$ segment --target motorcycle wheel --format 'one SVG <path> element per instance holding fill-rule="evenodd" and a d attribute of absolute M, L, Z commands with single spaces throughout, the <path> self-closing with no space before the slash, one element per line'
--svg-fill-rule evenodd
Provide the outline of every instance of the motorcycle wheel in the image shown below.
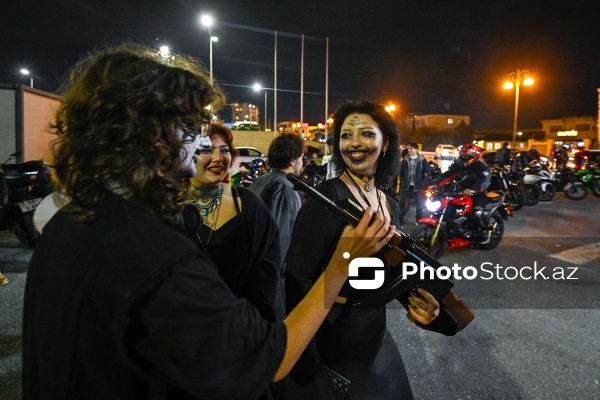
<path fill-rule="evenodd" d="M 542 195 L 541 190 L 538 186 L 526 184 L 525 187 L 526 196 L 525 205 L 529 206 L 533 206 L 538 204 L 540 202 Z"/>
<path fill-rule="evenodd" d="M 479 245 L 481 249 L 488 250 L 492 249 L 498 246 L 502 239 L 504 230 L 504 222 L 500 214 L 497 211 L 492 214 L 488 220 L 488 225 L 491 231 L 491 236 L 489 242 Z"/>
<path fill-rule="evenodd" d="M 600 179 L 597 179 L 592 182 L 592 192 L 596 197 L 600 197 Z"/>
<path fill-rule="evenodd" d="M 38 231 L 37 231 L 33 222 L 33 212 L 31 211 L 23 214 L 22 220 L 18 222 L 14 228 L 13 232 L 21 244 L 28 247 L 33 248 L 37 242 L 40 236 Z"/>
<path fill-rule="evenodd" d="M 542 191 L 541 201 L 543 202 L 547 202 L 552 200 L 555 195 L 556 191 L 553 185 L 549 184 L 548 184 L 545 191 Z"/>
<path fill-rule="evenodd" d="M 513 211 L 521 210 L 525 204 L 526 194 L 524 190 L 520 187 L 513 187 L 508 191 L 506 202 L 512 207 Z"/>
<path fill-rule="evenodd" d="M 587 196 L 587 191 L 585 187 L 582 183 L 578 182 L 571 184 L 571 186 L 567 189 L 563 190 L 563 191 L 568 198 L 572 200 L 580 201 L 586 198 Z"/>
<path fill-rule="evenodd" d="M 430 256 L 436 260 L 443 254 L 446 247 L 447 241 L 447 235 L 444 229 L 440 229 L 437 240 L 437 243 L 433 244 L 432 245 L 431 240 L 435 231 L 436 227 L 428 224 L 419 224 L 412 233 L 411 236 L 421 243 L 424 249 Z"/>

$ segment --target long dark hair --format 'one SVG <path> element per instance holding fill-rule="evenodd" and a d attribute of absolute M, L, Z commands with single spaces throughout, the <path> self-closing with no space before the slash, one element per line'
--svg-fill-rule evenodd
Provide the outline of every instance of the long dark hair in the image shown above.
<path fill-rule="evenodd" d="M 53 141 L 54 165 L 60 188 L 71 197 L 73 211 L 85 222 L 91 222 L 95 205 L 111 191 L 107 188 L 118 188 L 127 198 L 158 218 L 175 223 L 179 217 L 179 203 L 185 195 L 184 189 L 177 179 L 182 163 L 183 140 L 176 134 L 183 126 L 190 127 L 208 118 L 207 105 L 213 113 L 224 104 L 224 96 L 210 84 L 203 66 L 196 60 L 179 54 L 165 59 L 153 49 L 139 44 L 126 43 L 94 52 L 77 63 L 63 87 L 64 92 L 54 126 L 58 137 Z"/>
<path fill-rule="evenodd" d="M 389 139 L 387 150 L 384 158 L 384 152 L 380 153 L 378 161 L 375 179 L 376 185 L 381 188 L 393 184 L 394 180 L 398 173 L 400 163 L 399 158 L 400 154 L 399 150 L 400 134 L 397 126 L 389 114 L 382 105 L 366 100 L 357 100 L 344 103 L 338 108 L 334 114 L 333 152 L 331 161 L 335 171 L 339 174 L 348 167 L 344 161 L 339 147 L 341 127 L 347 116 L 353 113 L 369 114 L 377 123 L 385 139 Z"/>

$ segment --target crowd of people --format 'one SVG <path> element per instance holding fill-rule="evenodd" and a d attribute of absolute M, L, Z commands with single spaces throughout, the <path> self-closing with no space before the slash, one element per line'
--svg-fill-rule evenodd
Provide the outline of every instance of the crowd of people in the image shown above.
<path fill-rule="evenodd" d="M 356 227 L 335 218 L 313 200 L 304 201 L 285 178 L 286 174 L 299 174 L 302 166 L 302 143 L 296 135 L 280 135 L 271 143 L 268 156 L 274 171 L 255 181 L 251 189 L 230 186 L 228 170 L 236 155 L 233 133 L 222 125 L 211 123 L 211 114 L 227 103 L 220 89 L 210 81 L 202 64 L 182 54 L 166 61 L 147 46 L 127 43 L 92 52 L 75 66 L 64 88 L 54 124 L 53 160 L 57 190 L 70 200 L 49 219 L 33 254 L 27 276 L 23 316 L 23 398 L 284 399 L 411 399 L 412 394 L 399 351 L 386 328 L 385 304 L 369 310 L 354 309 L 342 301 L 357 294 L 348 284 L 348 258 L 377 257 L 402 222 L 402 212 L 396 201 L 380 189 L 395 179 L 399 170 L 399 131 L 384 107 L 369 101 L 346 102 L 335 112 L 331 164 L 336 175 L 318 188 L 333 199 L 350 197 L 365 210 Z M 407 319 L 424 328 L 436 319 L 441 309 L 436 299 L 421 288 L 409 297 Z M 326 229 L 314 230 L 315 223 Z"/>
<path fill-rule="evenodd" d="M 327 178 L 316 190 L 334 201 L 349 199 L 365 211 L 357 226 L 349 226 L 317 201 L 300 195 L 286 176 L 301 174 L 305 144 L 296 134 L 278 134 L 267 151 L 271 170 L 247 188 L 230 185 L 228 172 L 238 153 L 230 130 L 210 118 L 227 100 L 197 60 L 180 54 L 167 61 L 146 46 L 128 43 L 95 51 L 81 60 L 74 68 L 66 84 L 53 127 L 56 132 L 53 149 L 57 191 L 70 200 L 50 218 L 34 251 L 27 277 L 23 318 L 23 398 L 282 399 L 412 399 L 412 391 L 400 353 L 386 326 L 386 304 L 364 310 L 348 306 L 358 291 L 348 284 L 348 257 L 377 257 L 390 270 L 381 250 L 404 223 L 413 200 L 416 207 L 416 222 L 422 217 L 423 190 L 432 183 L 441 185 L 457 175 L 464 178 L 466 195 L 472 196 L 475 208 L 482 205 L 490 179 L 489 167 L 481 160 L 482 149 L 470 143 L 461 147 L 459 157 L 444 174 L 434 179 L 417 143 L 408 143 L 401 154 L 399 129 L 383 106 L 368 100 L 345 101 L 334 114 L 333 134 L 327 142 Z M 433 330 L 441 308 L 437 300 L 423 288 L 410 295 L 406 318 L 420 328 Z M 495 165 L 506 166 L 513 160 L 508 142 L 496 152 Z M 533 145 L 520 161 L 527 162 L 541 158 Z M 0 178 L 0 207 L 6 202 L 6 184 Z M 396 198 L 384 189 L 399 186 Z M 0 271 L 0 285 L 9 283 Z"/>

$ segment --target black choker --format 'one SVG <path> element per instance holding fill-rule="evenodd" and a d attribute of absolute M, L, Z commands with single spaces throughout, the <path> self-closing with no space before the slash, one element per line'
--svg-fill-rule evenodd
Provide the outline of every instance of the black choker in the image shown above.
<path fill-rule="evenodd" d="M 356 173 L 349 169 L 346 169 L 346 171 L 362 180 L 365 185 L 365 189 L 364 190 L 369 193 L 372 189 L 372 185 L 368 183 L 375 178 L 375 174 L 370 174 L 366 176 Z"/>

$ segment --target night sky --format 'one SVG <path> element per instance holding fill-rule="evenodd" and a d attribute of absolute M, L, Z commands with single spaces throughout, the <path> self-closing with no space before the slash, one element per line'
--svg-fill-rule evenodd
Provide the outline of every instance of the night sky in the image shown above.
<path fill-rule="evenodd" d="M 201 13 L 211 13 L 216 22 L 210 31 L 220 39 L 213 46 L 213 74 L 228 96 L 228 102 L 251 102 L 263 107 L 265 94 L 253 92 L 251 85 L 256 82 L 273 89 L 274 30 L 278 30 L 278 121 L 300 120 L 301 34 L 305 34 L 304 75 L 304 120 L 313 124 L 325 120 L 325 37 L 330 39 L 329 88 L 329 111 L 333 112 L 340 102 L 350 99 L 365 98 L 384 103 L 391 101 L 399 107 L 398 116 L 410 113 L 470 115 L 474 129 L 511 130 L 514 109 L 514 91 L 503 90 L 502 85 L 510 73 L 525 68 L 535 80 L 535 86 L 522 87 L 519 106 L 519 128 L 541 128 L 540 120 L 585 115 L 597 116 L 600 81 L 600 15 L 598 1 L 505 1 L 381 1 L 284 1 L 96 0 L 17 1 L 7 0 L 0 15 L 0 82 L 28 84 L 29 80 L 18 72 L 22 67 L 33 71 L 34 87 L 54 93 L 68 69 L 84 54 L 100 45 L 130 40 L 157 47 L 167 45 L 172 51 L 190 54 L 209 64 L 209 33 L 199 22 Z M 273 91 L 268 91 L 268 118 L 273 121 Z"/>

